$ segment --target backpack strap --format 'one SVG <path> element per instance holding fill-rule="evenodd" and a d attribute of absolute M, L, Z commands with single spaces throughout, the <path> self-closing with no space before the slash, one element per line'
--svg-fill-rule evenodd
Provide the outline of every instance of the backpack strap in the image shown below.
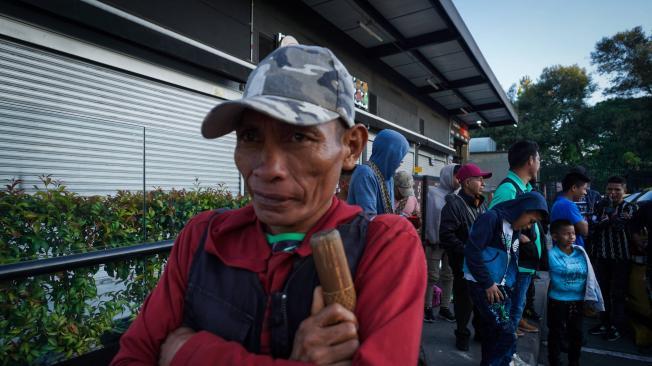
<path fill-rule="evenodd" d="M 319 280 L 314 262 L 314 257 L 310 255 L 302 258 L 295 256 L 292 270 L 282 291 L 271 294 L 271 314 L 270 319 L 271 345 L 272 355 L 277 358 L 288 358 L 291 352 L 295 335 L 301 322 L 309 316 L 312 303 L 312 295 L 315 287 L 319 285 Z M 354 280 L 358 264 L 366 245 L 367 229 L 369 222 L 374 218 L 369 215 L 362 213 L 354 218 L 351 222 L 337 227 L 342 240 L 350 271 Z"/>
<path fill-rule="evenodd" d="M 516 182 L 512 179 L 508 177 L 507 177 L 503 179 L 499 185 L 499 186 L 506 183 L 513 185 L 516 191 L 516 196 L 519 196 L 524 193 L 524 192 Z"/>

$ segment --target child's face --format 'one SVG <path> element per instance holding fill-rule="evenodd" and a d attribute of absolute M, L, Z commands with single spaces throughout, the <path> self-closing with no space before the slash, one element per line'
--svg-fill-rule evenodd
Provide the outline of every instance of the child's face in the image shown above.
<path fill-rule="evenodd" d="M 568 247 L 575 243 L 576 238 L 574 226 L 568 225 L 569 226 L 564 226 L 558 229 L 556 232 L 552 233 L 552 237 L 559 246 L 563 248 Z"/>
<path fill-rule="evenodd" d="M 537 211 L 528 211 L 523 213 L 519 218 L 512 223 L 512 228 L 515 230 L 521 230 L 528 229 L 537 221 L 541 221 L 542 217 L 541 213 Z"/>

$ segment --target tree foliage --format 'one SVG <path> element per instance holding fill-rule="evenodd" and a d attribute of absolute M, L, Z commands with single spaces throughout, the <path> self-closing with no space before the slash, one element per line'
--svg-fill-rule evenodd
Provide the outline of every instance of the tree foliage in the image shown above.
<path fill-rule="evenodd" d="M 596 44 L 596 50 L 591 53 L 592 64 L 596 65 L 599 73 L 610 76 L 612 85 L 603 92 L 608 95 L 627 96 L 639 94 L 652 95 L 652 33 L 648 37 L 640 26 L 627 31 L 620 32 L 611 37 L 605 37 Z"/>
<path fill-rule="evenodd" d="M 527 77 L 522 78 L 518 85 L 512 88 L 515 98 L 514 104 L 519 116 L 520 121 L 517 127 L 507 126 L 488 129 L 475 133 L 479 136 L 490 136 L 496 141 L 500 149 L 506 149 L 515 141 L 525 138 L 537 141 L 541 148 L 542 162 L 547 163 L 558 163 L 569 160 L 579 160 L 584 149 L 584 143 L 581 138 L 577 139 L 574 126 L 579 112 L 586 108 L 586 101 L 596 88 L 586 70 L 576 65 L 568 66 L 555 65 L 544 69 L 538 80 L 534 82 Z"/>
<path fill-rule="evenodd" d="M 567 167 L 580 164 L 586 166 L 600 186 L 609 175 L 621 174 L 626 171 L 652 168 L 652 122 L 650 118 L 652 107 L 652 36 L 647 37 L 640 27 L 605 38 L 596 44 L 596 49 L 591 56 L 600 73 L 612 75 L 611 85 L 604 93 L 620 97 L 603 101 L 593 106 L 587 104 L 588 99 L 597 88 L 586 70 L 576 65 L 546 67 L 535 81 L 526 76 L 508 90 L 508 94 L 519 116 L 518 127 L 507 126 L 475 131 L 473 137 L 490 136 L 496 141 L 499 149 L 506 149 L 515 141 L 526 138 L 539 142 L 542 161 L 542 173 L 553 172 L 558 175 L 563 174 Z M 641 92 L 650 96 L 640 96 Z"/>

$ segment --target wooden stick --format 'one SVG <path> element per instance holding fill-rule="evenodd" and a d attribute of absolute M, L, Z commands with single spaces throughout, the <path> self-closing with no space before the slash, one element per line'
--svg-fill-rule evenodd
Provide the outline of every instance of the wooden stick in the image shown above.
<path fill-rule="evenodd" d="M 324 295 L 325 304 L 329 305 L 333 303 L 338 303 L 351 311 L 355 310 L 356 300 L 356 295 L 354 286 L 343 245 L 340 235 L 337 229 L 333 229 L 314 234 L 310 240 L 312 248 L 314 261 Z"/>

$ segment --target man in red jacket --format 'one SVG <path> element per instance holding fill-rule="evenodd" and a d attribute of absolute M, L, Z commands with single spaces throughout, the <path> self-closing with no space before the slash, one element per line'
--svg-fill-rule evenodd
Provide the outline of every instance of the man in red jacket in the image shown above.
<path fill-rule="evenodd" d="M 237 140 L 234 159 L 252 197 L 252 204 L 239 210 L 202 213 L 190 220 L 177 239 L 159 283 L 146 300 L 138 316 L 120 341 L 120 350 L 111 365 L 153 364 L 176 365 L 290 365 L 298 364 L 377 365 L 416 364 L 422 327 L 423 295 L 426 287 L 425 260 L 419 239 L 412 225 L 405 219 L 396 215 L 364 216 L 359 207 L 349 205 L 333 197 L 341 170 L 353 168 L 368 139 L 365 127 L 354 122 L 352 77 L 338 59 L 326 48 L 295 45 L 279 48 L 259 64 L 250 76 L 242 100 L 221 103 L 209 113 L 202 125 L 202 134 L 208 138 L 216 138 L 236 130 Z M 325 306 L 312 260 L 309 239 L 314 232 L 338 227 L 342 235 L 357 294 L 357 303 L 354 313 L 337 304 Z"/>

